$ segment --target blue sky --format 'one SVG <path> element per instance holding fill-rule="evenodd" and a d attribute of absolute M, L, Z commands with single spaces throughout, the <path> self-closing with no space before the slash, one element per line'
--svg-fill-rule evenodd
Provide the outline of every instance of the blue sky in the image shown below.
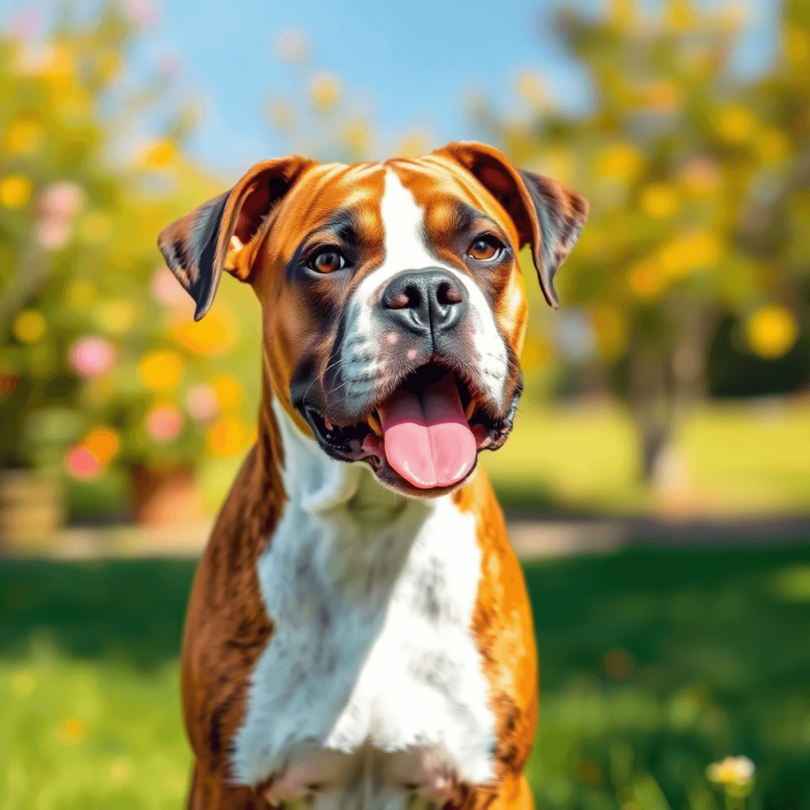
<path fill-rule="evenodd" d="M 465 104 L 473 92 L 483 93 L 498 109 L 511 113 L 520 109 L 515 77 L 524 70 L 541 74 L 550 93 L 573 107 L 585 107 L 588 96 L 587 74 L 568 58 L 551 33 L 551 21 L 558 4 L 535 0 L 408 0 L 345 0 L 341 3 L 325 0 L 161 0 L 155 19 L 132 54 L 135 77 L 154 73 L 155 65 L 168 57 L 178 61 L 177 97 L 194 101 L 201 109 L 201 122 L 191 144 L 195 155 L 220 174 L 232 177 L 257 160 L 284 152 L 289 147 L 268 125 L 265 112 L 270 98 L 302 92 L 302 82 L 296 68 L 278 58 L 274 45 L 285 31 L 301 30 L 309 40 L 311 70 L 339 75 L 351 97 L 363 106 L 385 145 L 395 141 L 397 135 L 417 130 L 426 134 L 430 148 L 452 139 L 476 137 Z M 741 72 L 755 72 L 774 57 L 776 0 L 753 0 L 746 6 L 748 26 L 737 48 L 736 63 Z M 0 25 L 30 4 L 26 0 L 0 0 Z M 577 0 L 577 5 L 597 11 L 600 0 Z M 645 0 L 644 6 L 655 7 L 657 0 Z"/>

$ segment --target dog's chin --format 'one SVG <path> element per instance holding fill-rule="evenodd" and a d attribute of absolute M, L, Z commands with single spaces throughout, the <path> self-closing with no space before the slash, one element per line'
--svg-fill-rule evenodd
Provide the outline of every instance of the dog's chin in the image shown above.
<path fill-rule="evenodd" d="M 491 415 L 481 395 L 453 371 L 439 364 L 431 363 L 418 368 L 382 392 L 375 404 L 357 422 L 333 421 L 315 405 L 299 404 L 298 408 L 308 423 L 320 447 L 329 457 L 340 461 L 368 465 L 383 486 L 400 494 L 416 498 L 435 498 L 452 492 L 465 484 L 474 475 L 481 450 L 498 450 L 505 442 L 511 430 L 520 390 L 517 386 L 507 413 L 502 416 Z"/>

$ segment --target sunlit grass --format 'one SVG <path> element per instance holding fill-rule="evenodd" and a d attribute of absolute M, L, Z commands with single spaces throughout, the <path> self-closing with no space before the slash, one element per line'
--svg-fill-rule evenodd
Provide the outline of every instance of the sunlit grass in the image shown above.
<path fill-rule="evenodd" d="M 633 424 L 626 410 L 607 400 L 592 402 L 523 407 L 510 440 L 498 453 L 483 455 L 484 464 L 505 504 L 525 508 L 550 506 L 573 511 L 637 512 L 659 511 L 689 514 L 730 515 L 805 512 L 810 508 L 810 408 L 806 401 L 747 404 L 708 404 L 683 417 L 676 428 L 668 457 L 669 468 L 664 481 L 651 487 L 640 480 L 638 444 Z"/>
<path fill-rule="evenodd" d="M 806 775 L 810 768 L 810 649 L 807 645 L 810 565 L 805 548 L 765 550 L 634 550 L 527 565 L 526 569 L 541 660 L 541 723 L 528 771 L 540 810 L 722 810 L 722 795 L 705 780 L 705 767 L 728 756 L 748 755 L 757 765 L 757 780 L 746 809 L 810 807 Z M 193 563 L 172 561 L 109 562 L 92 564 L 6 561 L 0 570 L 0 810 L 122 810 L 182 807 L 191 761 L 182 726 L 176 658 Z"/>
<path fill-rule="evenodd" d="M 0 735 L 0 806 L 5 810 L 23 810 L 67 808 L 100 808 L 166 810 L 182 806 L 191 758 L 182 731 L 176 663 L 172 661 L 145 672 L 113 660 L 87 661 L 58 654 L 49 641 L 33 640 L 26 658 L 0 661 L 0 704 L 3 708 Z"/>

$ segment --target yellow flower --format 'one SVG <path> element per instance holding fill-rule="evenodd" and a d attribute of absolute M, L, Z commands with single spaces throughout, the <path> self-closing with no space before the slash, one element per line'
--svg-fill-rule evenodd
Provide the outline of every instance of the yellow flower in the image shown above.
<path fill-rule="evenodd" d="M 35 310 L 23 310 L 16 315 L 13 324 L 13 330 L 15 335 L 21 342 L 30 343 L 37 341 L 45 333 L 46 327 L 46 322 L 42 314 Z"/>
<path fill-rule="evenodd" d="M 226 311 L 222 306 L 208 314 L 205 318 L 198 322 L 191 320 L 182 320 L 174 329 L 175 335 L 180 343 L 190 350 L 200 354 L 207 355 L 217 354 L 225 351 L 232 346 L 236 336 L 236 330 L 232 319 L 227 316 Z"/>
<path fill-rule="evenodd" d="M 42 139 L 42 131 L 40 126 L 36 121 L 30 120 L 20 120 L 10 125 L 5 135 L 4 142 L 5 151 L 10 154 L 28 154 L 36 150 Z"/>
<path fill-rule="evenodd" d="M 105 464 L 111 460 L 117 453 L 120 447 L 120 440 L 118 434 L 113 429 L 106 426 L 100 426 L 93 429 L 85 438 L 82 445 L 97 458 Z"/>
<path fill-rule="evenodd" d="M 59 45 L 53 47 L 47 55 L 41 66 L 40 75 L 50 81 L 54 89 L 61 89 L 69 85 L 74 75 L 74 59 L 67 47 Z"/>
<path fill-rule="evenodd" d="M 87 730 L 87 724 L 76 717 L 65 718 L 61 723 L 58 730 L 59 736 L 63 742 L 70 744 L 76 743 L 82 740 L 86 734 Z"/>
<path fill-rule="evenodd" d="M 348 124 L 343 131 L 343 139 L 347 147 L 352 151 L 356 153 L 362 153 L 368 148 L 369 140 L 369 131 L 367 125 L 361 121 L 355 121 Z"/>
<path fill-rule="evenodd" d="M 207 440 L 210 451 L 217 456 L 231 456 L 239 452 L 246 445 L 247 433 L 244 423 L 239 419 L 234 417 L 223 417 L 214 424 L 209 432 Z"/>
<path fill-rule="evenodd" d="M 755 764 L 748 758 L 744 756 L 733 757 L 729 756 L 720 762 L 711 764 L 707 767 L 706 774 L 708 779 L 716 784 L 745 786 L 750 783 L 755 773 Z"/>
<path fill-rule="evenodd" d="M 218 404 L 222 411 L 233 411 L 237 409 L 241 403 L 242 399 L 242 390 L 240 384 L 235 378 L 225 375 L 220 375 L 212 380 L 211 384 L 215 392 Z"/>
<path fill-rule="evenodd" d="M 395 153 L 404 157 L 417 157 L 424 154 L 428 149 L 425 137 L 419 134 L 415 134 L 406 137 L 398 146 Z"/>
<path fill-rule="evenodd" d="M 619 179 L 632 179 L 637 173 L 642 164 L 642 158 L 636 149 L 630 144 L 618 142 L 605 148 L 598 157 L 596 163 L 596 172 L 608 178 Z"/>
<path fill-rule="evenodd" d="M 6 207 L 12 209 L 16 209 L 24 207 L 30 201 L 33 191 L 33 185 L 29 178 L 22 175 L 9 175 L 0 182 L 0 203 Z"/>
<path fill-rule="evenodd" d="M 680 0 L 676 0 L 666 4 L 666 21 L 669 28 L 679 31 L 687 31 L 695 27 L 695 14 L 691 4 Z"/>
<path fill-rule="evenodd" d="M 627 276 L 627 286 L 630 292 L 638 299 L 647 300 L 656 298 L 666 287 L 667 278 L 658 265 L 653 261 L 645 261 L 632 268 Z"/>
<path fill-rule="evenodd" d="M 309 88 L 310 98 L 314 107 L 321 111 L 326 111 L 332 109 L 337 103 L 341 94 L 341 86 L 339 80 L 331 75 L 325 74 L 315 77 L 311 82 Z"/>
<path fill-rule="evenodd" d="M 709 232 L 694 232 L 685 235 L 671 242 L 662 249 L 660 256 L 661 267 L 671 278 L 676 278 L 701 268 L 709 267 L 716 264 L 721 257 L 722 247 L 718 237 Z"/>
<path fill-rule="evenodd" d="M 522 72 L 518 78 L 518 90 L 522 97 L 534 105 L 540 105 L 546 100 L 547 96 L 541 80 L 535 73 L 529 72 Z"/>
<path fill-rule="evenodd" d="M 791 311 L 784 306 L 773 304 L 761 308 L 749 318 L 746 329 L 746 337 L 749 345 L 754 352 L 761 357 L 773 359 L 783 356 L 795 343 L 798 333 L 798 325 L 795 317 Z"/>
<path fill-rule="evenodd" d="M 741 106 L 729 106 L 720 111 L 717 118 L 717 128 L 720 134 L 728 141 L 735 143 L 742 143 L 751 138 L 756 127 L 756 119 L 750 110 Z"/>
<path fill-rule="evenodd" d="M 663 183 L 648 186 L 643 193 L 641 199 L 641 206 L 645 214 L 653 218 L 665 218 L 670 216 L 676 212 L 679 206 L 679 199 L 672 187 Z"/>
<path fill-rule="evenodd" d="M 180 379 L 183 368 L 182 359 L 178 353 L 170 350 L 157 350 L 149 353 L 143 357 L 140 363 L 140 375 L 148 387 L 157 391 L 166 391 L 176 386 Z"/>
<path fill-rule="evenodd" d="M 145 148 L 141 158 L 141 162 L 146 168 L 153 169 L 158 169 L 167 167 L 174 161 L 177 155 L 177 150 L 174 144 L 169 141 L 159 141 Z"/>
<path fill-rule="evenodd" d="M 600 349 L 604 357 L 609 360 L 617 359 L 624 349 L 627 337 L 627 323 L 621 312 L 617 309 L 609 305 L 595 305 L 592 311 L 592 319 L 599 343 Z"/>

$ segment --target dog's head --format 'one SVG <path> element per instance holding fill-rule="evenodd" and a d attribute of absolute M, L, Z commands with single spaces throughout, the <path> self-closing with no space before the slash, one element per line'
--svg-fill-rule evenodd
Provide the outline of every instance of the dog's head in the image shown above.
<path fill-rule="evenodd" d="M 368 463 L 385 485 L 411 495 L 437 495 L 456 487 L 471 474 L 481 449 L 497 449 L 507 440 L 522 387 L 518 359 L 525 331 L 527 303 L 516 252 L 528 243 L 546 301 L 556 308 L 553 275 L 575 243 L 587 215 L 587 201 L 552 180 L 515 168 L 497 150 L 477 143 L 453 143 L 425 157 L 355 165 L 319 164 L 296 156 L 269 161 L 254 166 L 234 188 L 165 228 L 158 241 L 167 264 L 196 302 L 197 320 L 210 309 L 223 268 L 253 286 L 263 308 L 265 365 L 274 394 L 301 429 L 311 433 L 327 456 L 343 461 Z"/>

